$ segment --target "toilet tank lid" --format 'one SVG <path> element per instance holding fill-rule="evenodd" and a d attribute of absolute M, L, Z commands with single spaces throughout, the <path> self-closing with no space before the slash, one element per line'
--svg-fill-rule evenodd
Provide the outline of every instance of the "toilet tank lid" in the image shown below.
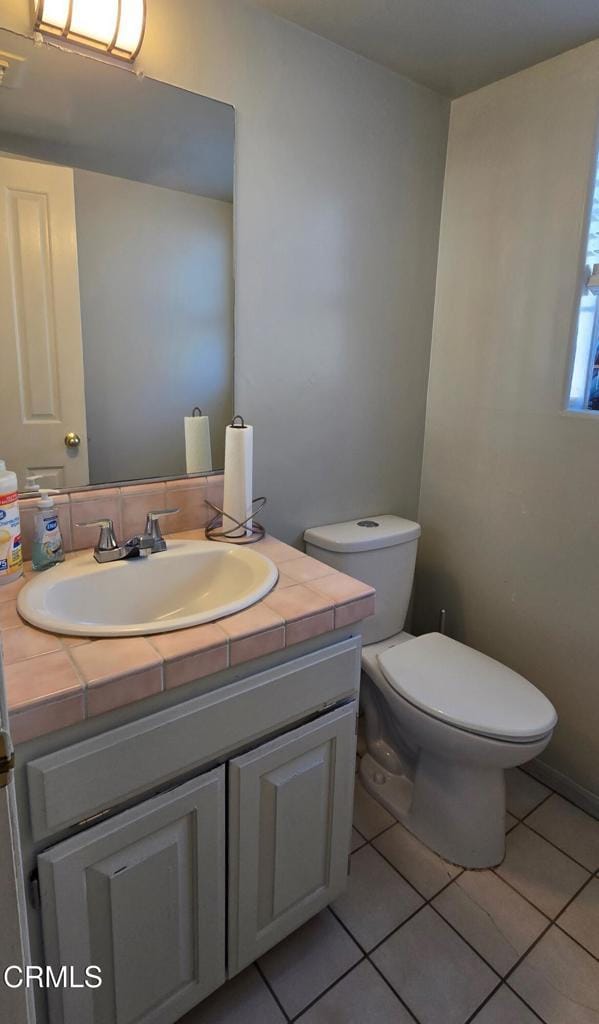
<path fill-rule="evenodd" d="M 418 523 L 392 515 L 374 515 L 351 521 L 307 529 L 304 534 L 304 542 L 324 550 L 340 552 L 358 552 L 393 546 L 418 539 L 421 533 L 421 529 Z"/>

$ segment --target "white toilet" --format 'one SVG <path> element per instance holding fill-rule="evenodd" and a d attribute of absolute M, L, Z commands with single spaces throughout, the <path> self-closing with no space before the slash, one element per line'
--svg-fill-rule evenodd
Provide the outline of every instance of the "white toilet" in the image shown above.
<path fill-rule="evenodd" d="M 540 754 L 551 738 L 557 719 L 554 707 L 536 687 L 500 663 L 441 634 L 433 633 L 415 638 L 403 630 L 411 593 L 420 527 L 415 523 L 389 514 L 368 519 L 309 529 L 305 533 L 306 553 L 376 587 L 376 614 L 363 623 L 362 682 L 361 701 L 366 721 L 367 754 L 361 759 L 360 774 L 365 787 L 423 842 L 451 862 L 473 869 L 500 864 L 505 851 L 505 769 L 521 765 Z"/>

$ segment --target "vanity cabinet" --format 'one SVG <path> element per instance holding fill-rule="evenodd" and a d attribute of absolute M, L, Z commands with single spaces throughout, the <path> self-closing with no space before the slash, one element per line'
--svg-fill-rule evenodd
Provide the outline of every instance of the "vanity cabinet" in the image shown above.
<path fill-rule="evenodd" d="M 230 762 L 229 771 L 229 977 L 241 970 L 338 896 L 345 887 L 348 868 L 348 846 L 352 820 L 356 709 L 353 703 Z"/>
<path fill-rule="evenodd" d="M 94 988 L 48 990 L 50 1021 L 65 1024 L 160 1024 L 177 1019 L 225 981 L 225 770 L 223 766 L 57 845 L 38 859 L 47 963 L 58 973 L 62 965 L 73 966 L 77 980 L 83 981 L 88 964 L 101 966 L 102 986 Z"/>
<path fill-rule="evenodd" d="M 360 644 L 354 638 L 238 682 L 145 719 L 28 762 L 32 826 L 47 834 L 55 820 L 72 820 L 77 805 L 95 814 L 100 801 L 106 809 L 96 823 L 80 818 L 77 832 L 37 852 L 45 961 L 57 973 L 65 964 L 81 983 L 90 964 L 102 969 L 102 986 L 48 989 L 49 1024 L 175 1024 L 183 1014 L 327 905 L 343 891 L 347 878 L 352 818 Z M 218 722 L 216 710 L 220 700 L 227 737 L 238 737 L 250 694 L 265 724 L 263 735 L 232 747 L 215 760 L 211 751 L 223 748 L 223 731 L 206 726 Z M 198 759 L 192 778 L 160 780 L 183 749 Z M 130 795 L 141 786 L 145 772 L 147 793 L 124 811 L 106 803 L 102 790 Z M 150 734 L 163 757 L 140 764 L 136 757 Z M 111 762 L 119 764 L 125 753 L 132 769 L 128 776 L 107 778 Z M 255 714 L 246 716 L 245 727 L 255 729 Z M 82 783 L 96 771 L 97 786 Z"/>

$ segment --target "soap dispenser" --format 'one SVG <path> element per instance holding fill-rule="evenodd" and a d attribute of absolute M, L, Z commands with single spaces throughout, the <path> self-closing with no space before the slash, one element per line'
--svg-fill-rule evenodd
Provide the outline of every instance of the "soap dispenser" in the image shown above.
<path fill-rule="evenodd" d="M 59 492 L 53 489 L 40 488 L 40 499 L 34 519 L 34 532 L 32 548 L 32 568 L 37 571 L 41 571 L 64 561 L 65 556 L 59 522 L 54 501 L 52 495 Z"/>

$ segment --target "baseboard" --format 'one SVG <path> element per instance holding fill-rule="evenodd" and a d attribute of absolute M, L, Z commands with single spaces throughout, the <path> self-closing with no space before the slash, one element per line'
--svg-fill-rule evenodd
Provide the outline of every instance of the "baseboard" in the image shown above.
<path fill-rule="evenodd" d="M 534 760 L 525 765 L 524 769 L 539 781 L 545 784 L 586 812 L 599 819 L 599 796 L 576 783 L 558 770 L 539 760 Z"/>

